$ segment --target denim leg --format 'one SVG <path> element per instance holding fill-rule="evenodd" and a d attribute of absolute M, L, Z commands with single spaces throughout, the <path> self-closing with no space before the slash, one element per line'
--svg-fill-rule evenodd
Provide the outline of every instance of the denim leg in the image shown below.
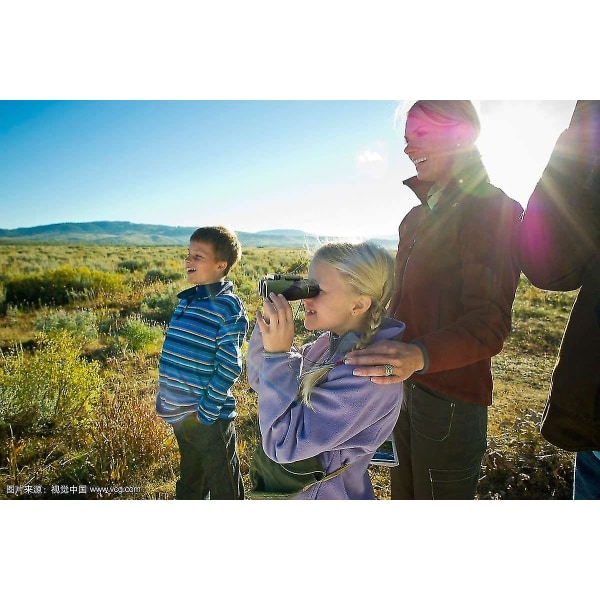
<path fill-rule="evenodd" d="M 219 420 L 210 425 L 199 422 L 195 415 L 190 415 L 182 423 L 175 426 L 174 431 L 178 441 L 181 458 L 180 467 L 180 478 L 176 485 L 176 499 L 244 499 L 244 493 L 237 451 L 237 443 L 234 425 L 232 421 L 227 422 Z"/>
<path fill-rule="evenodd" d="M 395 489 L 406 490 L 412 477 L 413 499 L 473 499 L 476 493 L 482 458 L 487 446 L 487 407 L 455 400 L 407 382 L 403 401 L 406 405 L 409 427 L 399 422 L 396 431 L 396 441 L 402 443 L 402 452 L 406 451 L 406 437 L 411 468 L 404 466 L 396 475 L 403 480 L 396 483 Z"/>
<path fill-rule="evenodd" d="M 573 500 L 600 500 L 600 452 L 588 451 L 586 452 L 577 452 L 575 460 L 574 489 Z"/>

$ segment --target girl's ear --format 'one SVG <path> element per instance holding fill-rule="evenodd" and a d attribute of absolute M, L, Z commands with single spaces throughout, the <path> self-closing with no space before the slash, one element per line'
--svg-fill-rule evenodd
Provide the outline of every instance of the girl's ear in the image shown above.
<path fill-rule="evenodd" d="M 355 298 L 354 304 L 352 308 L 352 314 L 356 316 L 356 315 L 360 315 L 366 313 L 372 305 L 372 301 L 371 298 L 365 295 L 360 295 Z"/>

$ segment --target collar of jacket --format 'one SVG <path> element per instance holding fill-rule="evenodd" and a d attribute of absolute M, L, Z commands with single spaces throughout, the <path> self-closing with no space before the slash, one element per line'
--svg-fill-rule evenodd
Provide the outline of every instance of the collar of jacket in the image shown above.
<path fill-rule="evenodd" d="M 473 194 L 475 190 L 480 184 L 489 182 L 489 178 L 486 170 L 482 162 L 478 159 L 461 170 L 444 188 L 440 200 L 440 204 L 444 203 L 449 197 L 454 196 L 454 192 Z M 403 184 L 410 188 L 420 200 L 423 205 L 427 205 L 427 200 L 428 194 L 435 182 L 423 181 L 419 180 L 417 175 L 403 181 Z"/>
<path fill-rule="evenodd" d="M 209 284 L 197 285 L 191 288 L 189 288 L 177 294 L 177 298 L 191 301 L 194 297 L 203 298 L 218 295 L 228 291 L 234 287 L 231 281 L 222 281 Z"/>
<path fill-rule="evenodd" d="M 332 357 L 333 355 L 338 353 L 345 354 L 353 348 L 360 338 L 360 335 L 353 331 L 349 331 L 342 336 L 341 337 L 330 331 L 329 346 L 329 356 Z"/>
<path fill-rule="evenodd" d="M 336 354 L 345 354 L 351 351 L 359 340 L 361 335 L 353 331 L 349 331 L 341 337 L 330 331 L 329 345 L 330 357 Z M 384 318 L 378 332 L 392 327 L 397 327 L 401 324 L 395 319 L 384 317 Z"/>

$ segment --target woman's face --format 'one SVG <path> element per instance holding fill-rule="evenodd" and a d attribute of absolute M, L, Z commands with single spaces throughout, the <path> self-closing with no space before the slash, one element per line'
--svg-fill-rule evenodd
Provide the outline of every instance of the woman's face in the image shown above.
<path fill-rule="evenodd" d="M 442 126 L 432 122 L 420 109 L 416 108 L 408 115 L 405 131 L 406 146 L 404 151 L 415 165 L 417 172 L 417 176 L 420 180 L 434 182 L 443 185 L 447 183 L 452 177 L 456 160 L 460 147 L 460 126 Z"/>
<path fill-rule="evenodd" d="M 362 324 L 364 315 L 358 315 L 357 307 L 360 303 L 361 296 L 352 289 L 342 274 L 332 265 L 316 260 L 312 260 L 308 274 L 309 279 L 315 280 L 319 285 L 320 291 L 318 295 L 304 300 L 305 314 L 305 326 L 307 330 L 317 331 L 322 330 L 329 330 L 341 336 L 351 330 L 357 331 Z"/>

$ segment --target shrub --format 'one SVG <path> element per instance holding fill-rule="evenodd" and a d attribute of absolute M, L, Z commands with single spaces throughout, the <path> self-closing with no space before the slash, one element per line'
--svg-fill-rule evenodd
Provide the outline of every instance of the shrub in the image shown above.
<path fill-rule="evenodd" d="M 183 278 L 183 274 L 179 271 L 175 271 L 165 272 L 155 269 L 147 271 L 144 277 L 144 281 L 147 283 L 157 283 L 155 282 L 169 283 Z"/>
<path fill-rule="evenodd" d="M 147 261 L 129 260 L 121 260 L 117 265 L 117 269 L 122 271 L 126 271 L 132 273 L 143 268 L 146 268 L 148 265 Z"/>
<path fill-rule="evenodd" d="M 68 312 L 63 309 L 53 311 L 47 310 L 41 312 L 36 318 L 34 325 L 34 330 L 47 333 L 62 330 L 67 331 L 73 336 L 84 342 L 89 342 L 98 338 L 98 331 L 97 318 L 94 312 L 90 310 L 80 310 Z"/>
<path fill-rule="evenodd" d="M 102 292 L 114 292 L 120 290 L 123 284 L 121 277 L 117 274 L 100 271 L 93 271 L 84 266 L 75 268 L 71 266 L 64 266 L 52 271 L 32 274 L 20 274 L 10 277 L 5 283 L 7 304 L 27 304 L 35 306 L 42 305 L 67 305 L 72 298 L 84 295 L 92 295 Z"/>
<path fill-rule="evenodd" d="M 168 323 L 179 300 L 177 297 L 177 291 L 173 286 L 160 293 L 154 293 L 147 296 L 141 301 L 140 312 L 144 318 L 163 323 Z"/>
<path fill-rule="evenodd" d="M 142 352 L 151 350 L 161 342 L 164 336 L 164 330 L 159 326 L 150 324 L 146 322 L 138 315 L 132 315 L 127 318 L 125 322 L 118 330 L 116 336 L 115 345 L 120 349 L 124 351 Z"/>
<path fill-rule="evenodd" d="M 81 427 L 88 418 L 91 404 L 99 395 L 103 384 L 98 362 L 88 362 L 80 357 L 80 343 L 66 331 L 58 331 L 52 335 L 42 334 L 38 337 L 40 344 L 39 348 L 28 357 L 20 347 L 8 355 L 0 354 L 0 429 L 7 431 L 11 425 L 15 435 L 36 434 L 49 429 L 67 430 L 72 424 Z"/>
<path fill-rule="evenodd" d="M 154 471 L 159 470 L 174 459 L 172 454 L 176 449 L 171 428 L 156 416 L 152 400 L 140 394 L 135 382 L 129 381 L 121 381 L 110 386 L 114 388 L 95 406 L 92 427 L 90 455 L 92 478 L 97 485 L 132 485 L 140 483 L 147 486 L 149 478 L 155 476 Z"/>

